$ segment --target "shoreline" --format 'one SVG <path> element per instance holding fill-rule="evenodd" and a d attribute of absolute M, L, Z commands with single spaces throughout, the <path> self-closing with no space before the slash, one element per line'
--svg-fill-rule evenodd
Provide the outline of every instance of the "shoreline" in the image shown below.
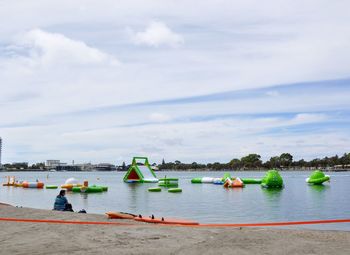
<path fill-rule="evenodd" d="M 223 169 L 217 170 L 202 168 L 204 169 L 189 169 L 185 170 L 181 169 L 169 169 L 159 170 L 155 170 L 153 171 L 157 173 L 160 172 L 233 172 L 237 171 L 242 172 L 262 172 L 270 170 L 271 169 L 266 168 L 256 169 Z M 6 173 L 25 172 L 45 172 L 49 173 L 60 172 L 110 172 L 118 172 L 125 173 L 128 171 L 114 170 L 109 170 L 103 171 L 99 170 L 89 171 L 76 171 L 62 170 L 54 171 L 38 169 L 31 169 L 23 170 L 17 169 L 19 170 L 0 170 L 0 172 Z M 320 170 L 326 172 L 350 172 L 350 169 L 330 169 L 318 168 L 315 168 L 311 169 L 277 169 L 278 171 L 285 172 L 307 172 L 316 170 Z"/>
<path fill-rule="evenodd" d="M 332 253 L 339 254 L 350 254 L 350 232 L 344 231 L 265 228 L 203 228 L 156 225 L 126 220 L 109 220 L 106 216 L 97 214 L 85 214 L 38 209 L 13 207 L 0 204 L 0 218 L 56 219 L 60 220 L 83 221 L 119 222 L 133 224 L 127 226 L 121 225 L 113 226 L 97 225 L 99 226 L 87 225 L 53 224 L 41 223 L 17 222 L 0 221 L 1 228 L 7 230 L 0 233 L 0 240 L 2 240 L 2 253 L 8 254 L 94 254 L 98 252 L 104 254 L 153 254 L 157 252 L 161 254 L 220 254 L 238 252 L 245 254 L 328 254 Z"/>

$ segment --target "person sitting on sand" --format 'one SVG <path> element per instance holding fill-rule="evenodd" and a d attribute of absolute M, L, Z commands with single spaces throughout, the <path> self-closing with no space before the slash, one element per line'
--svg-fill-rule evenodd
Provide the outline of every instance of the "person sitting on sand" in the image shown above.
<path fill-rule="evenodd" d="M 65 211 L 73 211 L 72 209 L 72 205 L 68 203 L 68 201 L 66 197 L 65 196 L 65 190 L 61 190 L 58 196 L 56 197 L 54 205 L 54 209 L 52 210 Z"/>

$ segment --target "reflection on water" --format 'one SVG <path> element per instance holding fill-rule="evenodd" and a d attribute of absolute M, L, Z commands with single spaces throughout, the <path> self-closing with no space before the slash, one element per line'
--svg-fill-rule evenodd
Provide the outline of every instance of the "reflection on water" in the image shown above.
<path fill-rule="evenodd" d="M 262 192 L 267 201 L 274 201 L 272 202 L 279 200 L 281 197 L 283 190 L 283 189 L 272 188 L 266 189 L 268 188 L 262 188 Z"/>
<path fill-rule="evenodd" d="M 306 195 L 309 201 L 310 201 L 308 206 L 313 208 L 313 210 L 323 210 L 329 205 L 327 202 L 327 196 L 330 192 L 330 186 L 328 185 L 307 185 L 306 191 Z"/>
<path fill-rule="evenodd" d="M 310 190 L 315 192 L 318 193 L 327 191 L 328 188 L 329 190 L 330 186 L 328 185 L 320 184 L 322 185 L 308 185 Z"/>
<path fill-rule="evenodd" d="M 231 188 L 225 187 L 224 190 L 226 190 L 228 192 L 232 192 L 239 193 L 243 192 L 244 188 L 239 187 Z"/>
<path fill-rule="evenodd" d="M 83 198 L 82 202 L 83 208 L 81 208 L 86 210 L 88 210 L 84 208 L 89 208 L 89 204 L 88 195 L 87 193 L 81 193 L 82 198 Z"/>
<path fill-rule="evenodd" d="M 281 211 L 281 209 L 283 210 L 280 205 L 282 199 L 283 189 L 269 188 L 269 189 L 261 187 L 262 200 L 260 209 L 263 216 L 259 218 L 263 218 L 269 221 L 273 221 L 273 220 L 277 215 L 282 214 L 286 214 Z"/>
<path fill-rule="evenodd" d="M 319 201 L 324 201 L 325 197 L 330 190 L 330 186 L 328 185 L 307 185 L 306 194 L 312 202 Z"/>
<path fill-rule="evenodd" d="M 88 194 L 86 193 L 80 193 L 83 199 L 86 200 L 88 199 Z"/>
<path fill-rule="evenodd" d="M 127 187 L 128 195 L 129 206 L 132 211 L 135 211 L 137 208 L 138 199 L 139 195 L 139 190 L 138 186 L 143 184 L 135 183 L 129 183 L 124 185 Z"/>

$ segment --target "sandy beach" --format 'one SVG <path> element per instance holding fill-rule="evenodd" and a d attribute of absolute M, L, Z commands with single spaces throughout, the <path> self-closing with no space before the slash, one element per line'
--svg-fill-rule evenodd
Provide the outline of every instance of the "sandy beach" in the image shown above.
<path fill-rule="evenodd" d="M 350 254 L 350 232 L 332 231 L 298 230 L 289 230 L 273 228 L 207 228 L 163 226 L 136 222 L 132 220 L 109 220 L 104 215 L 61 212 L 27 208 L 22 208 L 0 205 L 0 218 L 54 219 L 59 220 L 112 222 L 128 223 L 133 225 L 86 225 L 35 223 L 0 221 L 0 239 L 1 245 L 0 254 L 135 254 L 231 254 L 235 253 L 242 254 Z"/>

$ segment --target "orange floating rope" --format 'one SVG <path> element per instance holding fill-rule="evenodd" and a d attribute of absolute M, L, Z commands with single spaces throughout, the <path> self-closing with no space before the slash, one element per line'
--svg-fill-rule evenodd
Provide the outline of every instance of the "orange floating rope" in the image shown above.
<path fill-rule="evenodd" d="M 174 224 L 163 224 L 160 222 L 157 224 L 151 224 L 147 226 L 161 225 L 166 226 L 175 226 L 198 227 L 242 227 L 268 227 L 279 226 L 302 225 L 322 224 L 343 223 L 350 223 L 350 219 L 330 219 L 328 220 L 321 220 L 303 221 L 281 222 L 274 222 L 252 223 L 235 223 L 231 224 L 229 223 L 217 224 L 215 223 L 211 224 L 185 225 L 180 223 Z M 129 223 L 113 222 L 107 222 L 85 221 L 75 221 L 63 220 L 41 219 L 35 219 L 13 218 L 0 218 L 0 221 L 18 222 L 37 223 L 62 224 L 85 225 L 101 225 L 124 226 L 137 226 L 134 224 Z"/>
<path fill-rule="evenodd" d="M 320 220 L 302 221 L 282 222 L 273 222 L 253 223 L 246 223 L 226 224 L 201 224 L 197 227 L 253 227 L 274 226 L 278 226 L 299 225 L 304 225 L 321 224 L 342 223 L 350 223 L 350 219 L 330 219 L 328 220 Z"/>

